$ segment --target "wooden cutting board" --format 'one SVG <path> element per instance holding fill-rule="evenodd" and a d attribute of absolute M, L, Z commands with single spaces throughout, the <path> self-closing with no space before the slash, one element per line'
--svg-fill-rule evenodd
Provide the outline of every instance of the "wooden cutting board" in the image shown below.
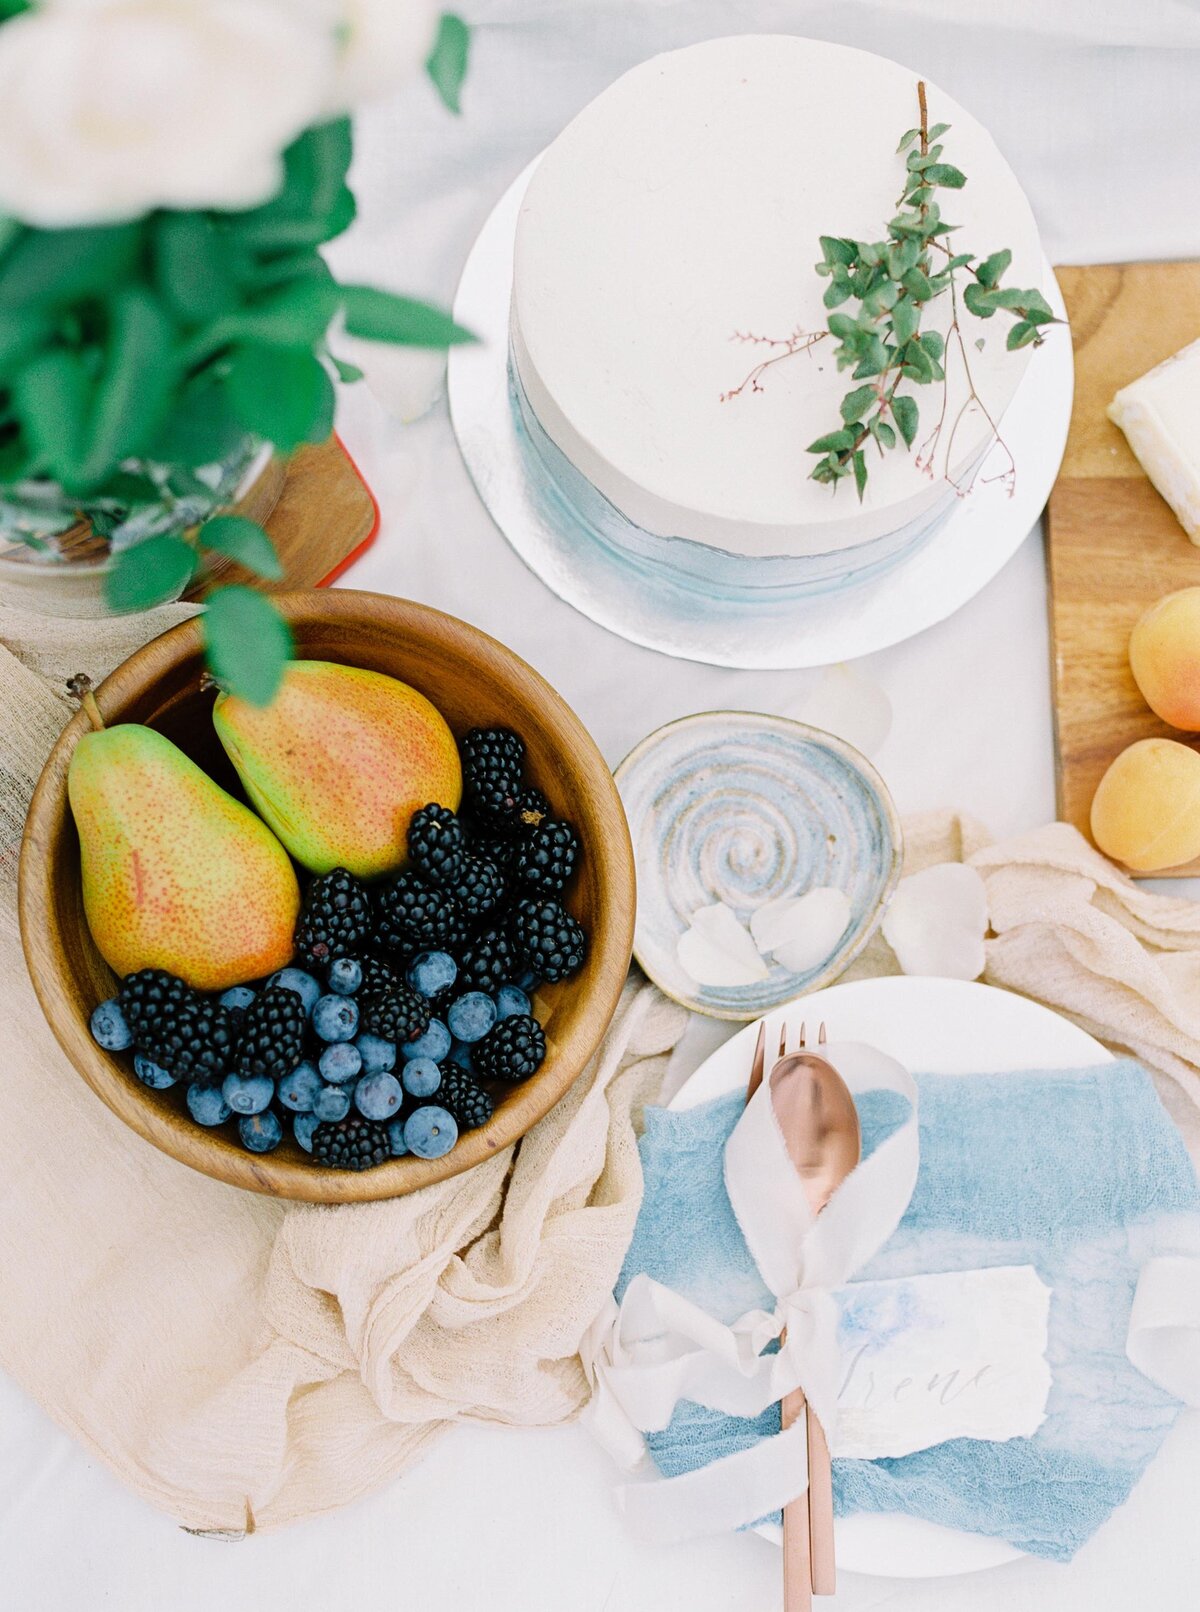
<path fill-rule="evenodd" d="M 1135 740 L 1153 736 L 1184 737 L 1160 722 L 1146 706 L 1130 674 L 1127 655 L 1130 631 L 1143 611 L 1164 594 L 1200 583 L 1200 548 L 1192 544 L 1104 411 L 1117 390 L 1200 335 L 1200 261 L 1056 268 L 1071 320 L 1075 357 L 1075 398 L 1065 458 L 1048 506 L 1048 563 L 1050 584 L 1059 817 L 1089 833 L 1089 811 L 1096 786 L 1113 757 Z M 1174 874 L 1200 875 L 1200 859 Z"/>

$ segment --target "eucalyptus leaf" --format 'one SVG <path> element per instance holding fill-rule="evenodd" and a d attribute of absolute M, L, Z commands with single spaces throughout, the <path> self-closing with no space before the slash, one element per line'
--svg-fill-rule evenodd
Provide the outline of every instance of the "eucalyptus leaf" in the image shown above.
<path fill-rule="evenodd" d="M 229 266 L 227 240 L 208 214 L 196 212 L 164 212 L 154 216 L 152 242 L 153 268 L 158 294 L 181 322 L 191 325 L 203 324 L 234 308 L 240 300 L 240 290 Z"/>
<path fill-rule="evenodd" d="M 961 189 L 966 183 L 966 176 L 958 168 L 948 164 L 936 163 L 925 170 L 925 177 L 928 183 L 942 188 Z"/>
<path fill-rule="evenodd" d="M 896 341 L 902 345 L 916 332 L 921 314 L 915 304 L 904 297 L 897 302 L 892 311 L 892 328 Z"/>
<path fill-rule="evenodd" d="M 257 523 L 243 516 L 231 515 L 217 515 L 203 524 L 198 535 L 199 546 L 221 553 L 246 569 L 269 580 L 280 580 L 283 575 L 283 567 L 267 532 Z"/>
<path fill-rule="evenodd" d="M 907 447 L 911 448 L 919 427 L 919 405 L 915 399 L 907 395 L 893 396 L 891 404 L 892 411 L 901 435 Z"/>
<path fill-rule="evenodd" d="M 1013 259 L 1010 249 L 1003 249 L 992 254 L 980 263 L 975 272 L 979 283 L 988 288 L 996 286 Z"/>
<path fill-rule="evenodd" d="M 72 349 L 56 348 L 39 353 L 24 366 L 14 380 L 12 390 L 15 409 L 35 455 L 57 481 L 69 483 L 75 479 L 85 454 L 93 387 L 80 354 Z"/>
<path fill-rule="evenodd" d="M 836 263 L 848 266 L 856 262 L 856 251 L 853 243 L 843 238 L 822 235 L 819 239 L 825 262 L 831 265 Z"/>
<path fill-rule="evenodd" d="M 868 477 L 865 455 L 862 450 L 857 450 L 853 456 L 853 471 L 857 491 L 860 503 L 863 499 Z"/>
<path fill-rule="evenodd" d="M 335 402 L 332 383 L 322 363 L 309 351 L 247 344 L 236 347 L 231 354 L 227 382 L 230 399 L 244 428 L 286 452 L 307 441 L 323 441 L 331 432 Z"/>
<path fill-rule="evenodd" d="M 848 430 L 840 430 L 821 437 L 809 445 L 807 452 L 820 454 L 841 452 L 852 447 L 855 439 L 855 434 Z"/>
<path fill-rule="evenodd" d="M 96 487 L 112 474 L 122 460 L 136 455 L 148 446 L 162 425 L 176 376 L 173 354 L 173 326 L 155 298 L 144 287 L 133 285 L 120 292 L 111 304 L 104 368 L 97 385 L 85 454 L 72 481 L 82 487 Z"/>
<path fill-rule="evenodd" d="M 1006 344 L 1008 350 L 1015 350 L 1030 344 L 1039 338 L 1038 326 L 1028 321 L 1019 321 L 1013 325 L 1008 334 Z"/>
<path fill-rule="evenodd" d="M 133 275 L 141 238 L 141 224 L 124 224 L 49 230 L 26 230 L 0 259 L 0 307 L 11 310 L 22 304 L 41 308 L 60 305 L 108 290 Z"/>
<path fill-rule="evenodd" d="M 360 367 L 341 358 L 330 352 L 329 357 L 340 380 L 344 383 L 353 383 L 363 379 L 364 373 Z"/>
<path fill-rule="evenodd" d="M 145 610 L 177 598 L 193 575 L 196 559 L 195 550 L 180 537 L 172 535 L 154 536 L 114 554 L 105 579 L 106 602 L 114 612 L 123 613 Z"/>
<path fill-rule="evenodd" d="M 400 345 L 437 349 L 476 341 L 474 334 L 455 323 L 449 314 L 430 304 L 369 286 L 351 285 L 340 287 L 347 331 L 362 338 Z"/>
<path fill-rule="evenodd" d="M 906 131 L 902 136 L 896 150 L 896 154 L 901 154 L 919 138 L 920 132 L 920 128 L 913 128 Z"/>
<path fill-rule="evenodd" d="M 876 400 L 877 392 L 876 387 L 864 385 L 848 393 L 841 401 L 840 410 L 843 420 L 850 424 L 860 421 Z"/>
<path fill-rule="evenodd" d="M 426 70 L 445 106 L 456 115 L 461 111 L 461 88 L 467 72 L 470 47 L 470 32 L 466 23 L 454 13 L 442 13 L 435 42 L 426 64 Z"/>
<path fill-rule="evenodd" d="M 243 585 L 231 585 L 214 590 L 207 599 L 201 622 L 208 662 L 215 677 L 227 691 L 257 706 L 268 706 L 277 692 L 294 645 L 289 627 L 267 596 Z"/>

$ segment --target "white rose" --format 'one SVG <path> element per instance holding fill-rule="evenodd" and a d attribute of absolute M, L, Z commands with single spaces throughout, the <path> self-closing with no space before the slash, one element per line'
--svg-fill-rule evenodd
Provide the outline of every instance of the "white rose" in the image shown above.
<path fill-rule="evenodd" d="M 281 184 L 280 152 L 301 130 L 325 114 L 335 71 L 335 38 L 275 0 L 53 0 L 0 26 L 0 212 L 46 227 L 126 219 L 156 207 L 241 209 L 265 201 Z"/>
<path fill-rule="evenodd" d="M 388 93 L 423 68 L 434 43 L 441 12 L 449 7 L 438 0 L 279 0 L 296 12 L 324 26 L 337 41 L 338 59 L 330 109 L 339 111 Z"/>

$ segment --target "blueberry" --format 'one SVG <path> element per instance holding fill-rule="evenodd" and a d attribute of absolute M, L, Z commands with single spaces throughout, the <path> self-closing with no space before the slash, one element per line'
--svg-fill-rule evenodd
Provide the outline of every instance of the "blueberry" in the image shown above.
<path fill-rule="evenodd" d="M 358 1008 L 354 1000 L 335 994 L 321 996 L 312 1009 L 312 1027 L 318 1037 L 329 1043 L 347 1042 L 352 1040 L 356 1032 L 358 1023 Z"/>
<path fill-rule="evenodd" d="M 394 1042 L 368 1032 L 364 1032 L 356 1037 L 354 1044 L 361 1057 L 363 1071 L 368 1074 L 388 1072 L 394 1068 L 397 1060 L 397 1048 Z"/>
<path fill-rule="evenodd" d="M 441 1083 L 441 1073 L 437 1063 L 432 1058 L 420 1057 L 407 1062 L 402 1069 L 401 1078 L 404 1090 L 415 1098 L 426 1098 L 432 1096 Z"/>
<path fill-rule="evenodd" d="M 450 1062 L 469 1072 L 474 1074 L 474 1062 L 471 1047 L 464 1042 L 456 1041 L 452 1045 L 448 1058 Z"/>
<path fill-rule="evenodd" d="M 437 1019 L 432 1019 L 426 1032 L 420 1037 L 402 1046 L 401 1053 L 407 1059 L 426 1057 L 431 1058 L 436 1062 L 445 1057 L 449 1051 L 452 1039 L 449 1031 L 444 1023 Z"/>
<path fill-rule="evenodd" d="M 329 1085 L 322 1088 L 315 1098 L 312 1112 L 318 1122 L 336 1122 L 346 1117 L 350 1111 L 351 1101 L 350 1094 L 344 1087 Z"/>
<path fill-rule="evenodd" d="M 327 980 L 331 991 L 337 994 L 347 996 L 353 995 L 359 988 L 362 982 L 362 967 L 356 960 L 349 958 L 339 958 L 330 963 L 327 972 Z"/>
<path fill-rule="evenodd" d="M 281 1120 L 275 1112 L 268 1110 L 239 1118 L 238 1129 L 241 1142 L 246 1149 L 256 1153 L 265 1153 L 274 1149 L 282 1140 L 283 1132 Z"/>
<path fill-rule="evenodd" d="M 446 1109 L 433 1105 L 417 1108 L 407 1119 L 404 1128 L 404 1140 L 409 1150 L 418 1157 L 429 1159 L 440 1158 L 449 1152 L 456 1143 L 458 1135 L 457 1123 Z"/>
<path fill-rule="evenodd" d="M 405 1120 L 397 1117 L 387 1124 L 386 1129 L 392 1156 L 402 1156 L 408 1153 L 409 1149 L 404 1137 Z"/>
<path fill-rule="evenodd" d="M 218 1000 L 220 1005 L 228 1009 L 237 1010 L 243 1010 L 249 1007 L 255 999 L 256 992 L 249 987 L 242 984 L 231 987 L 221 994 Z"/>
<path fill-rule="evenodd" d="M 480 991 L 472 991 L 458 998 L 451 1006 L 447 1015 L 447 1025 L 453 1037 L 460 1041 L 468 1044 L 481 1040 L 497 1021 L 497 1006 L 491 997 Z"/>
<path fill-rule="evenodd" d="M 210 1086 L 196 1082 L 187 1086 L 186 1102 L 193 1119 L 202 1126 L 211 1127 L 219 1125 L 229 1118 L 231 1110 L 224 1097 L 220 1087 Z"/>
<path fill-rule="evenodd" d="M 360 1073 L 362 1066 L 361 1054 L 355 1045 L 345 1042 L 336 1042 L 327 1046 L 320 1055 L 318 1062 L 319 1075 L 328 1083 L 339 1085 L 354 1079 Z"/>
<path fill-rule="evenodd" d="M 377 1073 L 363 1077 L 355 1087 L 354 1102 L 359 1111 L 365 1118 L 379 1122 L 390 1120 L 398 1112 L 403 1100 L 403 1090 L 399 1081 L 391 1073 Z"/>
<path fill-rule="evenodd" d="M 140 1081 L 145 1085 L 153 1089 L 166 1089 L 176 1083 L 176 1077 L 144 1055 L 139 1053 L 134 1056 L 134 1071 Z"/>
<path fill-rule="evenodd" d="M 304 1060 L 287 1076 L 280 1081 L 278 1087 L 279 1100 L 284 1107 L 297 1113 L 306 1113 L 311 1111 L 313 1103 L 324 1082 L 312 1061 Z"/>
<path fill-rule="evenodd" d="M 292 991 L 301 998 L 306 1013 L 311 1013 L 321 994 L 321 988 L 317 980 L 310 974 L 303 970 L 292 967 L 287 967 L 274 974 L 267 982 L 268 987 L 279 986 Z"/>
<path fill-rule="evenodd" d="M 114 1052 L 127 1050 L 133 1044 L 133 1036 L 116 997 L 103 1002 L 96 1007 L 91 1016 L 90 1027 L 94 1039 L 103 1049 Z"/>
<path fill-rule="evenodd" d="M 454 984 L 459 968 L 453 957 L 445 952 L 426 952 L 418 955 L 410 965 L 407 976 L 409 984 L 423 996 L 430 1000 Z"/>
<path fill-rule="evenodd" d="M 224 1079 L 221 1090 L 225 1101 L 234 1113 L 245 1116 L 257 1115 L 267 1108 L 274 1095 L 275 1083 L 269 1076 L 261 1075 L 244 1076 L 238 1073 L 229 1073 Z"/>
<path fill-rule="evenodd" d="M 313 1132 L 321 1122 L 316 1113 L 301 1113 L 296 1115 L 293 1121 L 293 1132 L 298 1145 L 305 1151 L 311 1153 Z"/>
<path fill-rule="evenodd" d="M 496 1001 L 499 1019 L 515 1016 L 532 1014 L 532 1006 L 528 994 L 515 985 L 507 984 L 501 986 L 496 996 Z"/>

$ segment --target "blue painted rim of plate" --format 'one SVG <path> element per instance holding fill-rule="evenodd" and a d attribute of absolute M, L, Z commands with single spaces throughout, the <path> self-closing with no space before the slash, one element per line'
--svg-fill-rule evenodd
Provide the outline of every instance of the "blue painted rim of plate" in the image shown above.
<path fill-rule="evenodd" d="M 795 997 L 823 988 L 841 976 L 877 931 L 902 871 L 903 839 L 899 818 L 887 787 L 873 765 L 848 742 L 810 725 L 784 717 L 749 711 L 708 711 L 673 720 L 643 738 L 614 770 L 633 838 L 639 888 L 638 918 L 633 955 L 647 976 L 669 997 L 695 1012 L 718 1019 L 741 1022 L 754 1019 Z M 781 751 L 817 750 L 830 758 L 841 777 L 859 786 L 858 812 L 874 820 L 879 843 L 871 835 L 872 863 L 855 868 L 871 888 L 830 958 L 805 974 L 791 973 L 768 959 L 769 979 L 753 986 L 726 988 L 681 983 L 682 971 L 674 961 L 674 946 L 687 923 L 682 912 L 716 896 L 694 876 L 691 902 L 677 892 L 673 899 L 664 865 L 664 846 L 657 837 L 647 857 L 645 814 L 631 798 L 631 784 L 662 749 L 690 729 L 715 724 L 719 728 L 712 744 L 695 752 L 689 772 L 671 782 L 666 775 L 653 781 L 661 787 L 682 788 L 701 766 L 707 753 L 717 765 L 728 761 L 728 745 L 751 726 L 771 736 Z M 647 934 L 647 927 L 660 907 L 672 915 L 673 935 Z M 826 817 L 817 826 L 827 833 L 841 824 Z M 820 876 L 802 883 L 825 882 Z M 826 881 L 845 885 L 844 878 Z"/>

